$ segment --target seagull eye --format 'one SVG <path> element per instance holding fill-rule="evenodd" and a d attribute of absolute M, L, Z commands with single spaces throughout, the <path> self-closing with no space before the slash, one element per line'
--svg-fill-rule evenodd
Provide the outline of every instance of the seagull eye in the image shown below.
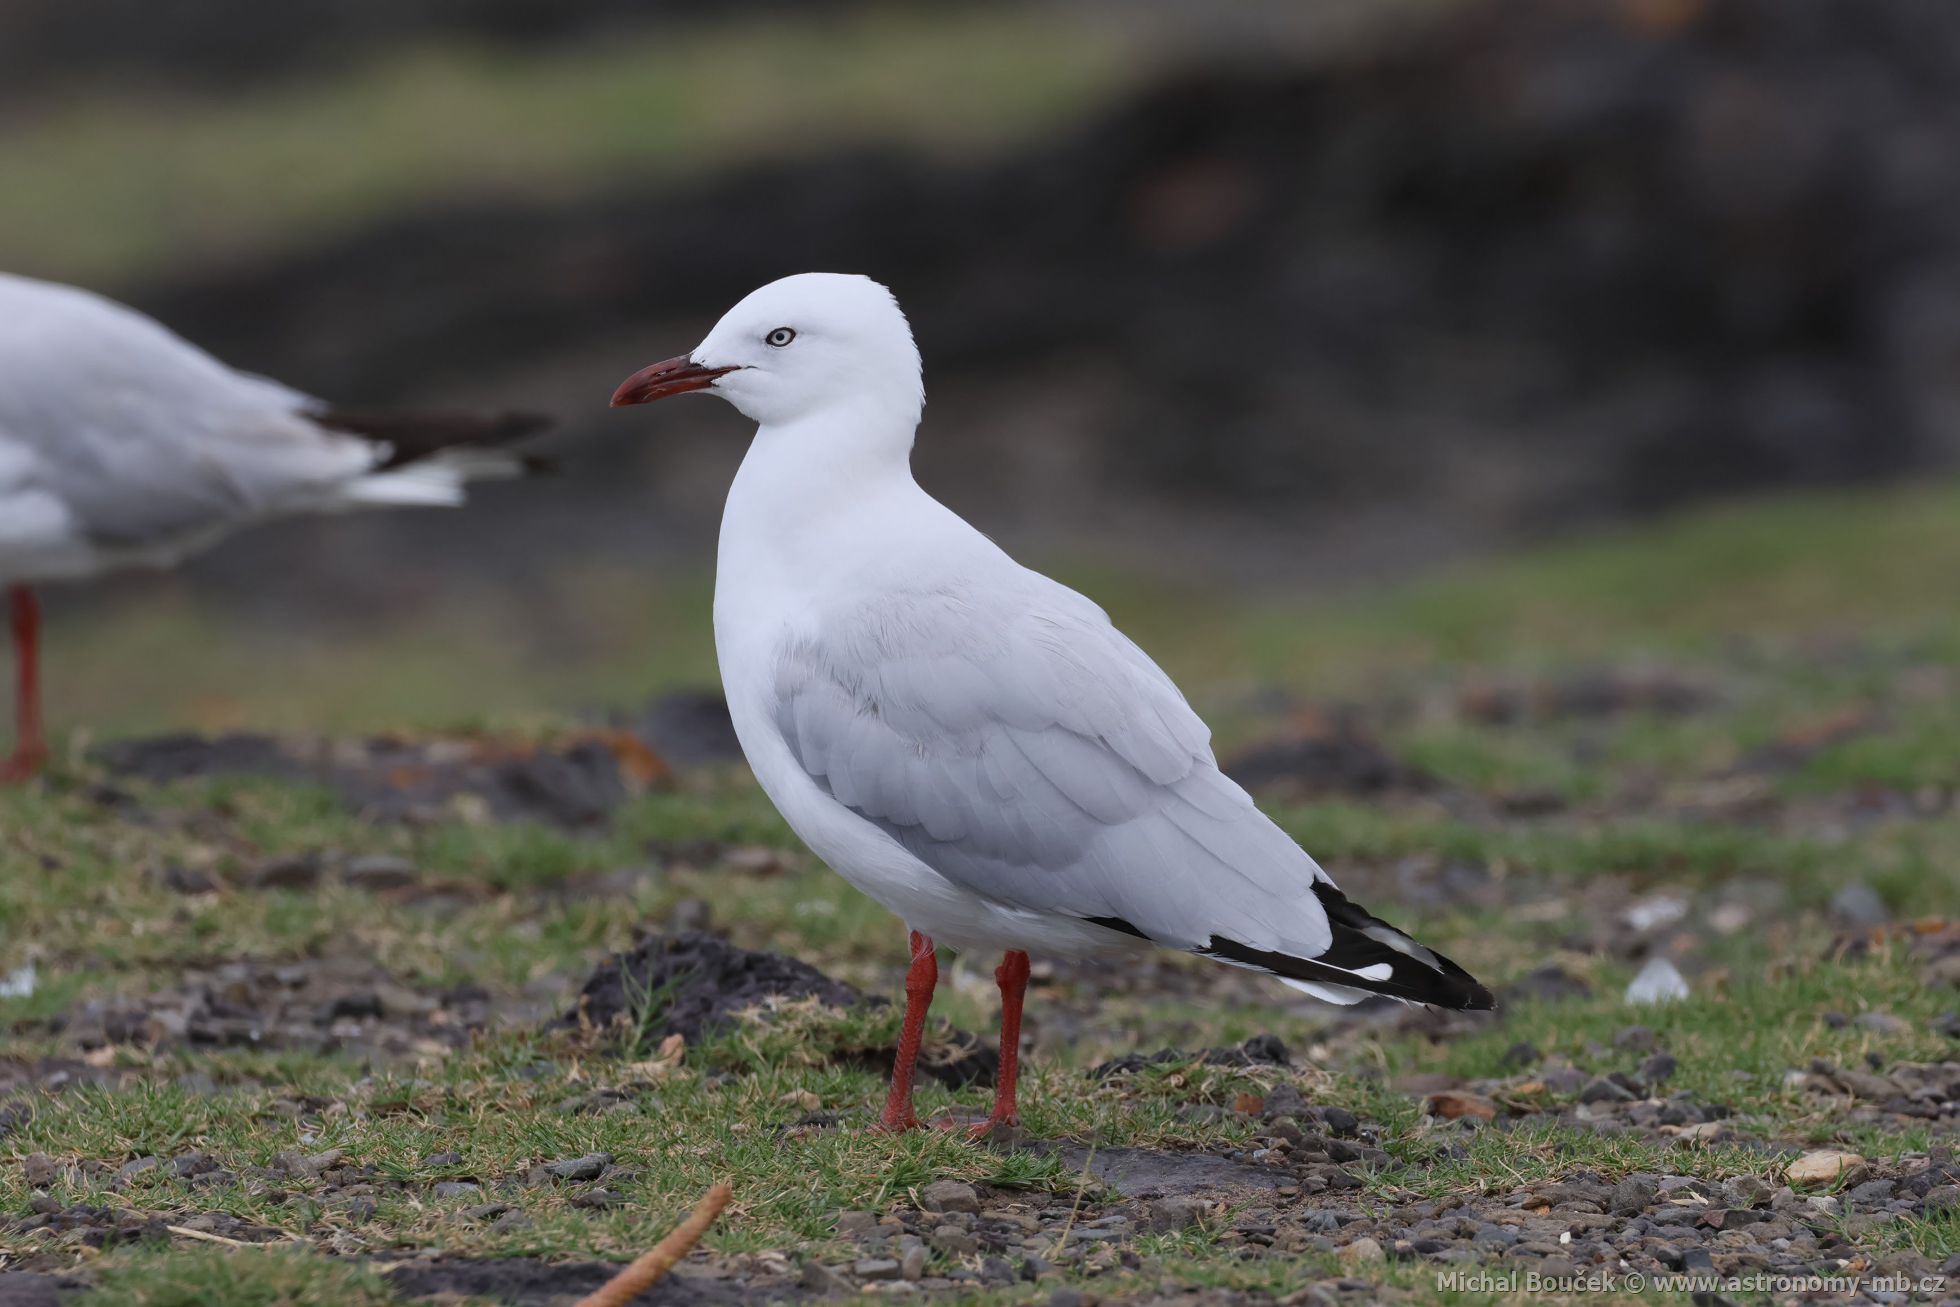
<path fill-rule="evenodd" d="M 773 347 L 780 348 L 788 345 L 796 338 L 796 333 L 793 329 L 786 327 L 778 327 L 767 334 L 764 342 Z"/>

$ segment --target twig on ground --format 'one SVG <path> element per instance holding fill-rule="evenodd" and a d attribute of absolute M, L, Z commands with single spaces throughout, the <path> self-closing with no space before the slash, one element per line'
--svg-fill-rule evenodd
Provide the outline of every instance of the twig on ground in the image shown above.
<path fill-rule="evenodd" d="M 241 1240 L 177 1225 L 166 1225 L 166 1231 L 185 1238 L 228 1246 L 242 1248 L 264 1246 L 258 1242 Z"/>
<path fill-rule="evenodd" d="M 718 1183 L 710 1188 L 688 1217 L 654 1248 L 632 1262 L 599 1289 L 578 1302 L 575 1307 L 622 1307 L 659 1280 L 694 1247 L 733 1196 L 730 1186 Z"/>

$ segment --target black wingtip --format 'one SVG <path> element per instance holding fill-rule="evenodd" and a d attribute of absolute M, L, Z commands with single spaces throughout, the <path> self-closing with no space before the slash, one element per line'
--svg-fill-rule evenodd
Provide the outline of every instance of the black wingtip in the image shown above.
<path fill-rule="evenodd" d="M 1264 971 L 1283 978 L 1364 991 L 1449 1010 L 1488 1011 L 1497 1007 L 1492 992 L 1449 958 L 1415 942 L 1412 938 L 1350 902 L 1334 885 L 1319 881 L 1314 887 L 1331 926 L 1333 939 L 1328 949 L 1316 958 L 1303 958 L 1276 951 L 1257 949 L 1215 934 L 1196 952 L 1203 956 Z M 1153 937 L 1121 917 L 1086 917 L 1091 924 L 1149 941 Z M 1355 974 L 1359 969 L 1389 965 L 1389 975 L 1378 979 Z M 1383 934 L 1408 946 L 1407 952 L 1386 941 Z"/>
<path fill-rule="evenodd" d="M 311 414 L 315 422 L 328 429 L 365 438 L 387 446 L 387 458 L 374 469 L 382 471 L 423 460 L 450 448 L 461 446 L 496 447 L 539 433 L 553 425 L 553 420 L 545 415 L 519 411 L 472 412 L 459 410 L 407 412 L 353 412 L 331 409 Z M 543 470 L 545 465 L 526 457 L 518 462 L 526 471 Z"/>

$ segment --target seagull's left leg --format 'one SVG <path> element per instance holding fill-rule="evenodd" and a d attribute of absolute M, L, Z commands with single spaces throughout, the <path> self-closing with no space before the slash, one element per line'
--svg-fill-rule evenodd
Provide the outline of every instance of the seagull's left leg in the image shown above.
<path fill-rule="evenodd" d="M 17 742 L 13 755 L 0 764 L 0 783 L 22 782 L 37 772 L 46 762 L 48 754 L 42 731 L 38 670 L 39 609 L 33 591 L 26 584 L 16 584 L 11 591 L 12 632 L 15 646 L 16 668 L 15 724 Z"/>
<path fill-rule="evenodd" d="M 1030 972 L 1030 957 L 1025 951 L 1007 951 L 995 974 L 1002 1001 L 999 1071 L 993 1108 L 979 1132 L 984 1133 L 998 1126 L 1015 1126 L 1019 1125 L 1016 1093 L 1021 1022 L 1024 998 Z"/>
<path fill-rule="evenodd" d="M 913 1080 L 926 1018 L 937 981 L 936 947 L 930 937 L 915 930 L 909 934 L 910 958 L 905 984 L 906 1008 L 887 1104 L 876 1127 L 883 1132 L 899 1133 L 920 1127 L 913 1106 Z"/>
<path fill-rule="evenodd" d="M 995 1100 L 987 1120 L 970 1125 L 960 1118 L 939 1119 L 932 1122 L 936 1127 L 949 1130 L 964 1129 L 975 1139 L 986 1137 L 998 1127 L 1018 1127 L 1017 1084 L 1021 1021 L 1025 992 L 1030 973 L 1030 959 L 1026 951 L 1007 951 L 995 973 L 1002 1000 L 1001 1030 Z"/>

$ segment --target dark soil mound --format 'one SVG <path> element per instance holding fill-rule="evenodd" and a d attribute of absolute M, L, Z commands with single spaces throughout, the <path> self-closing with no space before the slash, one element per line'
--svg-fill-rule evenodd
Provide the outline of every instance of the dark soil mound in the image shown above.
<path fill-rule="evenodd" d="M 688 932 L 670 936 L 653 936 L 602 964 L 583 988 L 573 1007 L 552 1023 L 558 1027 L 608 1026 L 629 1022 L 645 1039 L 658 1040 L 677 1033 L 693 1044 L 734 1024 L 736 1014 L 776 998 L 815 998 L 827 1006 L 843 1009 L 862 1003 L 885 1003 L 788 956 L 740 948 L 708 933 Z M 950 1085 L 991 1084 L 998 1069 L 998 1051 L 974 1033 L 942 1026 L 918 1064 L 921 1072 Z M 850 1061 L 886 1068 L 894 1049 L 855 1050 Z M 659 1005 L 656 1017 L 648 1022 L 641 1007 L 649 1002 Z"/>
<path fill-rule="evenodd" d="M 583 988 L 574 1006 L 558 1020 L 558 1025 L 575 1027 L 587 1023 L 601 1027 L 642 1018 L 641 1006 L 651 998 L 660 1005 L 655 1038 L 680 1033 L 691 1045 L 734 1024 L 735 1014 L 773 999 L 814 997 L 830 1007 L 847 1008 L 864 1000 L 855 987 L 833 980 L 807 964 L 783 955 L 742 949 L 708 933 L 688 932 L 676 935 L 649 937 L 629 953 L 619 954 L 602 964 Z"/>

